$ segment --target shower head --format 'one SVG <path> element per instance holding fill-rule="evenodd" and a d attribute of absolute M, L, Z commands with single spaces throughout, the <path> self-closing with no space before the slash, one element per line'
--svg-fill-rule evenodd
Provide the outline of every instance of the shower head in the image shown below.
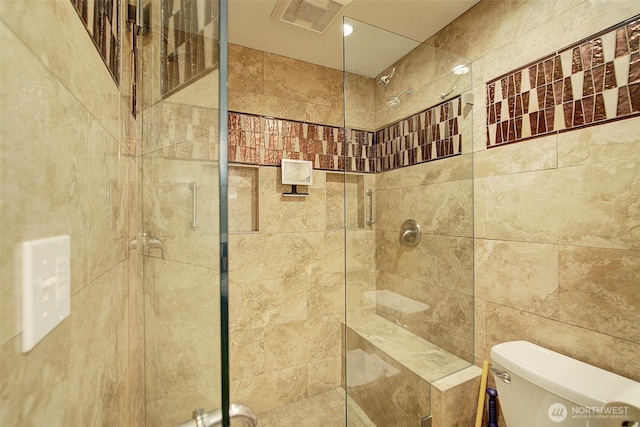
<path fill-rule="evenodd" d="M 391 74 L 381 76 L 377 82 L 378 83 L 385 85 L 387 85 L 393 76 L 395 72 L 396 68 L 394 67 L 390 73 Z"/>
<path fill-rule="evenodd" d="M 412 93 L 412 88 L 408 88 L 410 89 L 404 90 L 397 95 L 392 97 L 387 100 L 386 105 L 391 108 L 398 108 L 401 104 L 401 97 L 404 96 L 410 96 Z"/>
<path fill-rule="evenodd" d="M 394 96 L 387 101 L 387 106 L 391 108 L 397 108 L 400 106 L 401 102 L 401 101 L 398 96 Z"/>

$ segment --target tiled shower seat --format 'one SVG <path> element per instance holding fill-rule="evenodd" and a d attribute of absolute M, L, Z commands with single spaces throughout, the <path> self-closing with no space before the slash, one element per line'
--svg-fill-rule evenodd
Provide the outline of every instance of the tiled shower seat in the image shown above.
<path fill-rule="evenodd" d="M 420 426 L 422 418 L 432 414 L 432 426 L 473 425 L 481 369 L 425 340 L 377 314 L 351 314 L 347 315 L 346 338 L 346 388 L 349 394 L 367 414 L 376 425 L 393 426 Z"/>

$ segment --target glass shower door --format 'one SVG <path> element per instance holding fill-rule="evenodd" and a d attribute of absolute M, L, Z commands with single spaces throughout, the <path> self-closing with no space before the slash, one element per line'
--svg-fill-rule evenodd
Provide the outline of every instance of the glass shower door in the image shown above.
<path fill-rule="evenodd" d="M 345 389 L 347 396 L 347 417 L 350 422 L 367 417 L 365 424 L 381 426 L 410 425 L 428 425 L 430 417 L 442 419 L 444 392 L 436 386 L 439 379 L 473 364 L 473 260 L 472 99 L 467 97 L 471 84 L 471 65 L 469 60 L 346 17 L 354 32 L 344 39 L 345 95 L 345 128 L 366 130 L 372 137 L 355 148 L 371 154 L 372 174 L 362 194 L 349 190 L 349 183 L 345 184 L 346 241 L 345 322 Z M 354 209 L 367 217 L 365 227 L 350 227 L 349 215 Z"/>
<path fill-rule="evenodd" d="M 226 229 L 225 200 L 221 200 L 221 169 L 224 178 L 226 162 L 220 162 L 220 119 L 221 103 L 226 118 L 225 95 L 219 92 L 220 73 L 226 82 L 225 57 L 226 39 L 220 40 L 220 27 L 226 28 L 225 1 L 219 4 L 218 0 L 163 0 L 144 3 L 144 15 L 150 19 L 147 34 L 138 36 L 138 70 L 137 77 L 138 129 L 141 141 L 138 157 L 139 229 L 137 245 L 143 265 L 141 297 L 144 315 L 144 408 L 147 426 L 176 426 L 192 418 L 193 426 L 204 414 L 192 413 L 197 407 L 209 411 L 228 406 L 228 394 L 222 374 L 227 352 L 222 331 L 226 314 L 220 310 L 226 264 L 220 260 L 221 231 Z M 203 426 L 212 423 L 211 414 Z"/>

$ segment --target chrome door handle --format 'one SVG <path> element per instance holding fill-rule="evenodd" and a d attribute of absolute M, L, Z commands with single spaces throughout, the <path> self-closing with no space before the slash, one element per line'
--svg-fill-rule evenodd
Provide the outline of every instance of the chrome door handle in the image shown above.
<path fill-rule="evenodd" d="M 196 409 L 193 413 L 193 419 L 187 421 L 179 425 L 178 427 L 212 427 L 221 426 L 223 418 L 221 409 L 214 410 L 205 413 L 203 409 Z M 238 419 L 243 422 L 246 427 L 257 427 L 258 424 L 257 417 L 253 411 L 247 406 L 242 404 L 235 404 L 231 403 L 229 407 L 229 418 L 234 419 Z"/>

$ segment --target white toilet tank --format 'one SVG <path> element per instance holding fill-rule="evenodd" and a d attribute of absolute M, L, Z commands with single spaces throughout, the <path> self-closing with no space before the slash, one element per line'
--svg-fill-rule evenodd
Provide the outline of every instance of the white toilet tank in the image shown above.
<path fill-rule="evenodd" d="M 640 427 L 640 383 L 571 358 L 525 341 L 515 341 L 498 344 L 491 349 L 491 369 L 495 379 L 500 407 L 508 427 Z"/>

